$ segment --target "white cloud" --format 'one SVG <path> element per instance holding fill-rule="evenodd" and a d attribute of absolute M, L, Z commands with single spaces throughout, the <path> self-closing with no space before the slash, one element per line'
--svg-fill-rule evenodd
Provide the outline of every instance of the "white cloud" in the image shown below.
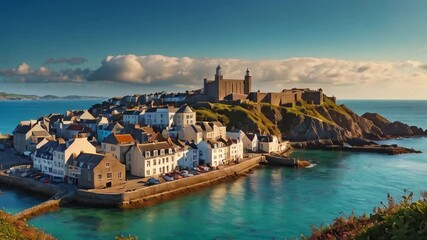
<path fill-rule="evenodd" d="M 427 91 L 427 63 L 409 60 L 400 62 L 378 61 L 353 61 L 329 58 L 292 58 L 280 60 L 248 60 L 242 59 L 174 57 L 159 55 L 138 56 L 130 54 L 126 55 L 108 56 L 103 60 L 100 67 L 94 70 L 86 69 L 67 69 L 59 71 L 49 71 L 46 67 L 42 67 L 38 70 L 32 70 L 25 62 L 16 68 L 0 70 L 0 76 L 7 81 L 28 82 L 74 82 L 101 81 L 134 84 L 161 90 L 178 91 L 186 89 L 194 89 L 202 87 L 203 78 L 213 79 L 217 64 L 221 64 L 224 77 L 242 79 L 248 66 L 251 70 L 253 82 L 253 90 L 279 91 L 284 88 L 301 87 L 324 88 L 329 93 L 333 93 L 343 97 L 356 98 L 360 96 L 375 98 L 381 96 L 392 98 L 411 96 L 424 96 L 424 92 Z"/>
<path fill-rule="evenodd" d="M 29 71 L 30 70 L 29 65 L 24 62 L 22 63 L 17 67 L 15 71 L 17 72 L 15 73 L 22 74 L 27 74 Z"/>
<path fill-rule="evenodd" d="M 30 82 L 82 82 L 86 81 L 87 77 L 91 72 L 89 69 L 82 69 L 78 68 L 74 69 L 68 69 L 57 71 L 50 71 L 47 67 L 43 66 L 36 70 L 32 70 L 29 65 L 24 62 L 15 68 L 4 69 L 0 69 L 0 80 L 7 82 L 19 82 L 23 83 Z"/>
<path fill-rule="evenodd" d="M 427 80 L 427 73 L 424 69 L 425 63 L 414 61 L 397 62 L 351 61 L 328 58 L 293 58 L 281 60 L 259 60 L 225 59 L 192 58 L 186 57 L 181 58 L 158 55 L 141 56 L 128 55 L 120 55 L 116 56 L 108 56 L 102 63 L 101 67 L 89 76 L 89 80 L 98 81 L 104 80 L 122 82 L 161 85 L 168 83 L 174 85 L 181 85 L 200 86 L 204 77 L 212 78 L 216 65 L 221 64 L 223 73 L 225 78 L 243 78 L 247 66 L 251 69 L 254 83 L 272 83 L 279 87 L 288 87 L 293 84 L 321 84 L 340 85 L 369 84 L 381 82 L 386 83 L 401 81 Z"/>

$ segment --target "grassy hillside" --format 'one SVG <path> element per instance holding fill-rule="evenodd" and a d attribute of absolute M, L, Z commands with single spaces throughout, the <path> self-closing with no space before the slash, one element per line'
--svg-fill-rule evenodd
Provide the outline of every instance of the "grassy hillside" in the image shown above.
<path fill-rule="evenodd" d="M 220 103 L 211 104 L 211 109 L 203 108 L 196 109 L 197 116 L 197 120 L 216 120 L 220 121 L 227 126 L 228 130 L 233 130 L 234 128 L 241 129 L 248 131 L 272 134 L 279 135 L 280 131 L 278 127 L 269 119 L 263 114 L 259 106 L 261 105 L 253 105 L 244 103 L 239 105 L 232 105 Z"/>
<path fill-rule="evenodd" d="M 320 106 L 309 104 L 303 101 L 293 105 L 292 107 L 277 106 L 266 103 L 260 103 L 248 102 L 237 105 L 235 104 L 216 103 L 212 104 L 210 108 L 196 108 L 197 116 L 197 120 L 216 120 L 220 121 L 228 126 L 228 130 L 237 129 L 241 129 L 249 131 L 279 135 L 291 128 L 291 123 L 295 118 L 300 119 L 309 118 L 335 126 L 338 126 L 332 119 L 328 112 L 332 110 L 340 113 L 341 114 L 348 115 L 348 114 L 343 107 L 337 105 L 329 99 L 325 97 L 325 103 Z"/>
<path fill-rule="evenodd" d="M 28 226 L 26 222 L 21 220 L 14 220 L 12 216 L 0 210 L 0 239 L 5 240 L 28 240 L 26 239 L 35 240 L 47 240 L 54 239 L 53 237 L 44 233 L 38 229 Z"/>

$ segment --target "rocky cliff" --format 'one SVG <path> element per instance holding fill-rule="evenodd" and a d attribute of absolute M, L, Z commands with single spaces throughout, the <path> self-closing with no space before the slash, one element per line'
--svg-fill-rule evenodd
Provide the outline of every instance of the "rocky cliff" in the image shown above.
<path fill-rule="evenodd" d="M 399 122 L 391 122 L 380 115 L 375 113 L 366 113 L 360 116 L 344 105 L 338 105 L 326 97 L 323 105 L 316 106 L 303 102 L 299 102 L 295 105 L 286 107 L 269 105 L 264 103 L 245 103 L 232 105 L 219 103 L 212 104 L 208 107 L 199 108 L 196 106 L 199 120 L 219 120 L 228 125 L 228 130 L 239 129 L 249 132 L 264 133 L 282 135 L 284 139 L 295 141 L 313 141 L 327 139 L 329 143 L 341 143 L 349 141 L 377 140 L 398 137 L 425 136 L 427 132 L 420 128 Z"/>

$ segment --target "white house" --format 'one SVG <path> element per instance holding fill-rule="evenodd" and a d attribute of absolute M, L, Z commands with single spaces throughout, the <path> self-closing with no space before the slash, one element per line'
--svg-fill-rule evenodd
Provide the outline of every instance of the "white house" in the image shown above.
<path fill-rule="evenodd" d="M 243 148 L 244 152 L 257 152 L 258 150 L 258 138 L 256 134 L 250 133 L 247 134 L 240 130 L 236 132 L 227 132 L 227 137 L 230 138 L 234 139 L 238 139 L 242 140 L 243 144 Z"/>
<path fill-rule="evenodd" d="M 126 110 L 123 114 L 123 122 L 125 126 L 132 125 L 130 124 L 137 125 L 143 124 L 144 115 L 145 111 L 133 110 Z"/>
<path fill-rule="evenodd" d="M 144 121 L 146 125 L 150 125 L 154 127 L 161 128 L 169 128 L 172 126 L 174 118 L 175 112 L 178 110 L 174 108 L 151 108 L 147 110 L 146 111 L 144 115 Z"/>
<path fill-rule="evenodd" d="M 129 153 L 131 174 L 135 176 L 144 177 L 154 176 L 159 174 L 166 173 L 173 170 L 177 167 L 177 161 L 175 157 L 175 152 L 172 146 L 166 141 L 156 142 L 140 144 L 135 144 L 132 148 Z"/>
<path fill-rule="evenodd" d="M 64 176 L 67 175 L 67 168 L 66 164 L 70 159 L 72 157 L 77 157 L 81 152 L 88 153 L 96 153 L 96 147 L 91 144 L 86 138 L 75 138 L 68 141 L 64 144 L 60 144 L 53 152 L 53 169 L 50 175 L 53 177 L 64 179 Z"/>
<path fill-rule="evenodd" d="M 62 139 L 62 142 L 55 140 L 47 140 L 45 139 L 38 145 L 36 150 L 32 156 L 33 158 L 33 167 L 45 173 L 52 173 L 53 167 L 53 153 L 55 149 L 59 146 L 60 143 L 65 144 L 65 143 Z"/>
<path fill-rule="evenodd" d="M 232 160 L 238 160 L 243 158 L 243 154 L 244 150 L 243 141 L 240 139 L 231 139 L 231 144 L 228 146 L 230 146 L 229 153 L 229 158 Z"/>
<path fill-rule="evenodd" d="M 213 167 L 216 167 L 220 165 L 225 164 L 228 162 L 229 158 L 229 153 L 230 149 L 229 147 L 230 143 L 221 137 L 220 139 L 216 140 L 205 140 L 201 141 L 198 145 L 199 153 L 199 159 L 200 163 L 204 163 L 209 164 Z"/>
<path fill-rule="evenodd" d="M 187 146 L 184 142 L 174 139 L 170 138 L 169 137 L 167 141 L 168 141 L 174 150 L 175 154 L 175 158 L 179 167 L 182 168 L 189 168 L 197 167 L 199 164 L 199 152 L 196 144 L 192 143 L 193 144 L 187 144 Z"/>
<path fill-rule="evenodd" d="M 216 140 L 220 138 L 226 138 L 226 127 L 222 123 L 218 121 L 208 122 L 203 121 L 201 122 L 197 122 L 193 125 L 185 126 L 179 133 L 179 138 L 187 141 L 192 142 L 198 143 L 202 140 Z"/>
<path fill-rule="evenodd" d="M 280 145 L 277 136 L 271 135 L 258 135 L 259 142 L 258 149 L 260 152 L 264 152 L 268 153 L 280 151 Z"/>
<path fill-rule="evenodd" d="M 165 128 L 162 133 L 163 136 L 168 137 L 176 138 L 180 138 L 180 132 L 185 128 L 196 123 L 196 112 L 195 112 L 186 104 L 184 104 L 177 110 L 174 116 L 172 128 Z"/>
<path fill-rule="evenodd" d="M 78 156 L 81 152 L 88 153 L 96 153 L 96 148 L 85 138 L 77 138 L 64 142 L 61 138 L 57 141 L 48 141 L 43 145 L 39 147 L 36 152 L 34 158 L 34 167 L 40 170 L 50 176 L 54 179 L 63 181 L 65 176 L 67 175 L 67 169 L 66 164 L 70 159 Z"/>

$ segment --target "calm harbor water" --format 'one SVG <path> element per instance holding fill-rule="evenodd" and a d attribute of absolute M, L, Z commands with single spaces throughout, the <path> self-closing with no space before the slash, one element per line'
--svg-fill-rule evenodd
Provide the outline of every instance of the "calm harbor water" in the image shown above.
<path fill-rule="evenodd" d="M 253 174 L 230 183 L 220 184 L 193 194 L 144 209 L 122 211 L 109 209 L 77 208 L 67 208 L 32 219 L 30 223 L 61 239 L 111 239 L 118 234 L 136 234 L 142 239 L 248 239 L 297 238 L 301 234 L 309 234 L 311 225 L 327 224 L 342 213 L 349 214 L 353 210 L 358 214 L 369 212 L 382 201 L 386 200 L 387 192 L 397 197 L 402 195 L 405 188 L 416 193 L 427 189 L 427 138 L 413 138 L 409 139 L 386 141 L 421 150 L 425 153 L 391 156 L 375 154 L 320 151 L 298 151 L 293 154 L 303 159 L 311 159 L 319 164 L 312 169 L 258 168 Z M 427 101 L 349 101 L 341 101 L 361 115 L 366 111 L 377 112 L 393 120 L 398 120 L 425 128 L 427 127 Z M 0 205 L 5 211 L 16 212 L 42 200 L 8 189 L 2 189 L 3 193 L 0 197 Z M 10 133 L 16 123 L 9 124 L 0 118 L 0 131 Z M 0 102 L 0 113 L 4 116 L 6 112 L 18 111 L 19 107 L 11 109 Z M 38 116 L 46 111 L 40 112 L 28 106 L 28 113 Z M 77 106 L 67 105 L 67 108 L 82 108 Z M 17 113 L 14 122 L 22 118 Z"/>

